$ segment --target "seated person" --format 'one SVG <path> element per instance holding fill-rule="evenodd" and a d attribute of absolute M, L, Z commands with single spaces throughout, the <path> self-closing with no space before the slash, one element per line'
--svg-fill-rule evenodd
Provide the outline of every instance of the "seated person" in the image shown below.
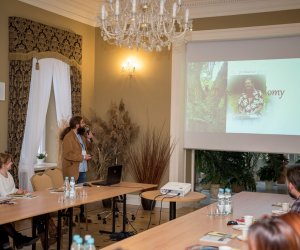
<path fill-rule="evenodd" d="M 12 175 L 7 171 L 10 170 L 13 163 L 11 158 L 9 154 L 0 153 L 0 197 L 4 197 L 10 194 L 16 193 L 17 194 L 23 194 L 27 192 L 26 190 L 18 189 L 16 187 Z M 11 249 L 8 236 L 12 237 L 14 241 L 16 248 L 20 249 L 24 247 L 35 243 L 38 239 L 38 237 L 30 237 L 24 236 L 16 231 L 13 226 L 9 223 L 0 225 L 0 249 Z"/>
<path fill-rule="evenodd" d="M 300 164 L 292 164 L 294 165 L 289 165 L 287 169 L 287 181 L 288 191 L 290 196 L 295 199 L 295 200 L 291 208 L 291 212 L 295 212 L 300 213 Z"/>
<path fill-rule="evenodd" d="M 280 216 L 280 220 L 281 219 L 287 223 L 292 227 L 299 237 L 300 237 L 300 214 L 298 213 L 290 212 L 285 214 L 284 214 Z"/>
<path fill-rule="evenodd" d="M 257 115 L 261 114 L 262 108 L 263 110 L 264 102 L 263 95 L 261 91 L 256 89 L 253 84 L 251 79 L 247 78 L 245 81 L 244 86 L 245 90 L 244 91 L 241 95 L 238 101 L 238 109 L 241 114 L 249 115 L 252 114 L 257 114 Z"/>
<path fill-rule="evenodd" d="M 285 221 L 278 217 L 268 217 L 270 218 L 265 218 L 258 221 L 252 225 L 249 230 L 248 239 L 248 244 L 249 250 L 284 250 L 282 249 L 291 250 L 300 250 L 300 239 L 299 235 L 295 232 L 294 228 Z"/>

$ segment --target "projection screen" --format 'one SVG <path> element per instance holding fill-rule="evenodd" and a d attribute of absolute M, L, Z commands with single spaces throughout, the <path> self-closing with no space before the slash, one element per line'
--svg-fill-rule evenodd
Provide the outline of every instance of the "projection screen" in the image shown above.
<path fill-rule="evenodd" d="M 300 153 L 300 35 L 287 37 L 261 39 L 202 42 L 192 42 L 187 44 L 186 63 L 185 108 L 185 122 L 184 147 L 192 149 L 202 149 L 242 151 L 290 153 Z"/>

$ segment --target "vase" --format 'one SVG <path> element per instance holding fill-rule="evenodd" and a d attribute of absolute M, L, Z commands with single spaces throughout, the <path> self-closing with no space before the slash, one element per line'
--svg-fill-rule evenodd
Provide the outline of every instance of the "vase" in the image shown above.
<path fill-rule="evenodd" d="M 144 210 L 151 211 L 153 210 L 156 204 L 156 201 L 154 200 L 144 199 L 146 198 L 141 197 L 141 203 Z"/>
<path fill-rule="evenodd" d="M 45 158 L 41 159 L 37 159 L 37 164 L 39 165 L 43 163 L 44 163 L 45 159 Z"/>
<path fill-rule="evenodd" d="M 273 181 L 265 181 L 265 186 L 266 190 L 270 191 L 271 189 L 272 191 L 273 185 Z"/>
<path fill-rule="evenodd" d="M 216 199 L 218 198 L 218 194 L 220 186 L 220 184 L 211 184 L 210 191 L 211 198 Z"/>

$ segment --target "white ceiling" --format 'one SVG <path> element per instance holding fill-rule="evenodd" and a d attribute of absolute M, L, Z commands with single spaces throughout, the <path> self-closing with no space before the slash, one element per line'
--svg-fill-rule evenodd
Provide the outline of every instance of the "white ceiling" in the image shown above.
<path fill-rule="evenodd" d="M 185 0 L 184 3 L 190 10 L 191 18 L 210 17 L 215 16 L 236 15 L 238 14 L 255 13 L 273 11 L 295 9 L 300 9 L 300 0 Z M 44 9 L 80 22 L 97 27 L 97 17 L 100 12 L 100 8 L 104 0 L 28 0 L 19 0 L 19 1 Z"/>

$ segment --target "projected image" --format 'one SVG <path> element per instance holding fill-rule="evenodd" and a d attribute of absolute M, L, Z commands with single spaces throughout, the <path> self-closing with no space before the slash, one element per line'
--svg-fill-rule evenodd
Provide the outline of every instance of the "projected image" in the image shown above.
<path fill-rule="evenodd" d="M 236 61 L 188 62 L 187 67 L 186 106 L 186 116 L 185 127 L 186 131 L 191 137 L 198 133 L 232 133 L 286 135 L 300 135 L 300 131 L 299 127 L 300 121 L 299 97 L 300 89 L 300 58 L 290 58 L 288 59 L 250 60 Z"/>
<path fill-rule="evenodd" d="M 231 108 L 232 112 L 236 114 L 236 118 L 245 119 L 252 119 L 259 118 L 262 114 L 264 109 L 266 96 L 266 89 L 265 76 L 261 75 L 236 75 L 230 77 L 228 83 L 228 106 Z"/>
<path fill-rule="evenodd" d="M 186 128 L 190 131 L 224 132 L 226 123 L 226 98 L 227 76 L 227 62 L 194 62 L 187 65 L 187 81 L 188 83 L 186 91 Z"/>
<path fill-rule="evenodd" d="M 299 72 L 300 64 L 300 59 L 292 59 L 249 60 L 247 61 L 234 61 L 228 62 L 228 101 L 226 119 L 226 133 L 233 133 L 264 134 L 287 135 L 300 135 L 299 125 L 300 119 L 300 110 L 295 108 L 299 99 L 300 87 L 300 76 Z"/>

